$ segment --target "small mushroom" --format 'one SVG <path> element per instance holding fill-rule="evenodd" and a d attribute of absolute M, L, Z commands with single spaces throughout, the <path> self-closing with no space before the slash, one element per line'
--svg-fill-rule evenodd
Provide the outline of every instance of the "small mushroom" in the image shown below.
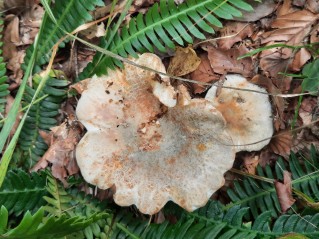
<path fill-rule="evenodd" d="M 204 99 L 190 99 L 186 94 L 185 90 L 180 90 L 179 99 L 186 99 L 186 103 L 176 104 L 176 93 L 167 80 L 158 81 L 161 86 L 166 93 L 157 92 L 155 97 L 154 90 L 159 85 L 154 81 L 155 74 L 130 65 L 125 65 L 124 72 L 116 71 L 110 72 L 109 76 L 101 78 L 95 77 L 89 80 L 77 107 L 77 115 L 88 131 L 82 139 L 76 149 L 76 158 L 82 174 L 86 181 L 102 189 L 115 188 L 114 201 L 123 207 L 135 204 L 142 213 L 153 214 L 157 212 L 170 200 L 191 211 L 204 205 L 212 194 L 224 184 L 223 174 L 232 167 L 236 151 L 231 147 L 232 141 L 230 136 L 226 130 L 226 122 L 220 112 L 214 107 L 212 103 Z M 156 62 L 157 56 L 150 54 L 144 54 L 137 60 L 139 64 Z M 162 63 L 156 67 L 148 66 L 166 72 Z M 146 57 L 151 59 L 142 59 Z"/>
<path fill-rule="evenodd" d="M 240 75 L 234 74 L 226 75 L 226 80 L 223 85 L 226 87 L 251 90 L 249 91 L 223 88 L 217 96 L 217 87 L 213 85 L 207 93 L 206 99 L 210 101 L 223 116 L 226 121 L 226 128 L 231 136 L 237 152 L 245 150 L 250 151 L 259 150 L 269 143 L 270 139 L 273 134 L 273 125 L 272 120 L 271 105 L 267 94 L 261 94 L 257 92 L 267 93 L 266 90 L 258 86 L 248 82 L 245 78 Z"/>

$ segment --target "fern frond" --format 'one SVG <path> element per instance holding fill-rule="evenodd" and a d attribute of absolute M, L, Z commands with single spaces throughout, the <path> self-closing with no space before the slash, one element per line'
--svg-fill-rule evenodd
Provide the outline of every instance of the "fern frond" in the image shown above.
<path fill-rule="evenodd" d="M 174 0 L 161 0 L 160 4 L 156 3 L 151 7 L 145 15 L 140 14 L 136 17 L 131 19 L 128 26 L 124 26 L 121 31 L 116 34 L 110 45 L 107 41 L 109 35 L 113 35 L 113 29 L 109 30 L 107 36 L 101 41 L 101 48 L 107 46 L 108 50 L 123 57 L 131 56 L 138 57 L 137 53 L 154 52 L 154 47 L 161 52 L 165 52 L 169 49 L 175 49 L 175 44 L 184 45 L 188 43 L 193 43 L 193 38 L 204 39 L 206 38 L 203 32 L 210 33 L 214 33 L 213 26 L 222 27 L 222 23 L 217 19 L 233 19 L 233 17 L 238 17 L 242 15 L 241 10 L 250 11 L 254 9 L 243 0 L 188 0 L 179 5 L 175 4 Z M 90 77 L 94 74 L 100 75 L 107 73 L 107 68 L 113 68 L 116 66 L 122 67 L 122 63 L 118 60 L 105 56 L 101 56 L 101 53 L 97 53 L 92 62 L 86 68 L 80 76 L 80 80 Z"/>
<path fill-rule="evenodd" d="M 179 221 L 175 224 L 170 224 L 167 221 L 161 224 L 149 224 L 144 221 L 140 221 L 133 217 L 120 215 L 117 219 L 116 228 L 111 237 L 112 239 L 129 237 L 148 239 L 157 238 L 174 239 L 193 238 L 200 239 L 205 238 L 210 239 L 219 238 L 228 239 L 274 239 L 289 233 L 299 233 L 309 238 L 318 238 L 319 234 L 318 225 L 319 227 L 319 214 L 302 217 L 298 215 L 285 215 L 281 216 L 272 223 L 271 212 L 267 211 L 260 214 L 253 222 L 245 223 L 243 219 L 246 213 L 248 213 L 249 208 L 241 208 L 238 204 L 224 212 L 222 207 L 219 202 L 211 201 L 205 207 L 192 213 L 185 213 Z"/>
<path fill-rule="evenodd" d="M 57 124 L 57 120 L 55 118 L 59 115 L 59 111 L 61 104 L 65 98 L 67 93 L 66 88 L 69 82 L 65 80 L 61 80 L 54 78 L 49 78 L 46 83 L 46 85 L 43 90 L 39 95 L 39 98 L 45 97 L 41 102 L 33 105 L 30 110 L 28 116 L 24 125 L 22 129 L 18 143 L 19 146 L 22 150 L 19 155 L 16 156 L 22 159 L 27 159 L 24 166 L 27 167 L 32 167 L 38 160 L 46 151 L 48 147 L 39 133 L 40 130 L 47 131 L 49 130 Z M 23 98 L 22 106 L 26 106 L 30 103 L 36 90 L 26 85 L 26 89 Z"/>
<path fill-rule="evenodd" d="M 7 173 L 2 186 L 0 189 L 0 204 L 6 207 L 10 214 L 14 214 L 17 216 L 26 211 L 34 211 L 45 204 L 45 202 L 42 197 L 47 194 L 46 186 L 46 173 L 44 172 L 32 173 L 30 174 L 20 169 L 16 170 L 12 170 Z"/>
<path fill-rule="evenodd" d="M 82 231 L 77 234 L 78 239 L 84 238 L 88 239 L 99 238 L 105 238 L 108 231 L 111 223 L 111 219 L 112 215 L 110 211 L 107 207 L 106 202 L 101 202 L 91 196 L 86 195 L 82 192 L 80 192 L 76 189 L 70 190 L 67 192 L 61 184 L 53 177 L 49 176 L 48 179 L 47 189 L 51 196 L 45 196 L 44 198 L 48 203 L 43 209 L 53 215 L 59 216 L 63 215 L 67 215 L 71 217 L 79 216 L 88 218 L 97 213 L 103 212 L 106 215 L 101 219 L 92 223 Z"/>
<path fill-rule="evenodd" d="M 0 117 L 1 115 L 0 119 L 3 119 L 4 117 L 6 101 L 6 96 L 8 96 L 10 92 L 9 93 L 8 87 L 9 89 L 9 84 L 6 83 L 7 79 L 6 72 L 6 64 L 2 56 L 2 54 L 3 52 L 1 48 L 0 53 Z M 4 23 L 2 19 L 1 18 L 1 13 L 0 16 L 0 47 L 2 48 L 3 43 L 2 40 L 2 34 L 4 26 Z M 3 123 L 0 123 L 0 127 L 2 127 Z"/>
<path fill-rule="evenodd" d="M 257 175 L 268 178 L 283 180 L 283 170 L 289 170 L 292 174 L 292 187 L 303 193 L 309 197 L 314 201 L 319 201 L 319 188 L 318 184 L 319 180 L 319 160 L 318 153 L 314 147 L 312 147 L 310 160 L 305 158 L 300 154 L 291 153 L 287 166 L 281 157 L 276 163 L 275 168 L 275 175 L 270 166 L 266 166 L 263 170 L 259 165 L 257 168 Z M 281 210 L 275 188 L 274 184 L 248 177 L 241 181 L 235 181 L 234 185 L 234 189 L 228 189 L 228 194 L 233 203 L 229 207 L 233 205 L 240 205 L 243 207 L 249 206 L 252 215 L 255 219 L 260 213 L 268 210 L 272 212 L 272 216 L 276 217 L 281 214 Z"/>
<path fill-rule="evenodd" d="M 51 53 L 51 49 L 58 41 L 61 38 L 65 35 L 64 31 L 71 32 L 81 25 L 88 21 L 92 21 L 92 17 L 89 13 L 89 11 L 95 10 L 95 6 L 104 6 L 103 0 L 67 0 L 69 1 L 61 0 L 56 0 L 52 9 L 52 12 L 58 24 L 55 24 L 46 12 L 42 20 L 42 24 L 41 29 L 39 33 L 37 53 L 35 63 L 35 65 L 41 65 L 45 64 L 49 60 Z M 26 50 L 26 56 L 24 60 L 24 66 L 26 66 L 30 60 L 32 53 L 35 50 L 33 45 Z M 64 47 L 65 41 L 59 46 Z"/>
<path fill-rule="evenodd" d="M 14 228 L 7 228 L 8 216 L 8 212 L 6 208 L 2 206 L 0 210 L 0 238 L 15 239 L 20 238 L 41 239 L 45 238 L 50 239 L 50 238 L 57 239 L 75 232 L 82 230 L 91 224 L 106 216 L 104 213 L 95 214 L 88 218 L 84 217 L 75 216 L 70 218 L 65 215 L 58 217 L 53 216 L 45 217 L 43 208 L 40 208 L 33 216 L 28 210 L 24 215 L 20 223 Z"/>

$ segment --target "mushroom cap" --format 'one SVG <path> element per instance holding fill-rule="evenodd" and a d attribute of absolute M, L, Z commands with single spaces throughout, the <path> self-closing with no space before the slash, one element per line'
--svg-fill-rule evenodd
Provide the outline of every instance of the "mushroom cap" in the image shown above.
<path fill-rule="evenodd" d="M 223 88 L 218 96 L 216 96 L 217 86 L 212 86 L 208 92 L 207 91 L 206 99 L 210 101 L 223 116 L 226 121 L 226 127 L 230 135 L 235 146 L 236 151 L 252 151 L 259 150 L 268 144 L 273 133 L 273 126 L 271 105 L 269 101 L 268 95 L 255 92 L 232 89 Z M 226 75 L 226 79 L 222 86 L 235 88 L 252 90 L 267 93 L 266 90 L 258 86 L 248 82 L 243 76 L 235 74 Z"/>
<path fill-rule="evenodd" d="M 191 211 L 204 205 L 212 194 L 224 184 L 223 174 L 232 167 L 235 155 L 233 148 L 227 145 L 232 144 L 231 138 L 225 130 L 225 121 L 223 117 L 210 102 L 204 99 L 193 99 L 186 105 L 179 105 L 167 108 L 149 91 L 147 86 L 151 85 L 148 77 L 138 80 L 139 84 L 134 86 L 135 80 L 124 76 L 129 76 L 131 70 L 138 71 L 142 70 L 125 66 L 124 73 L 117 71 L 104 78 L 93 77 L 88 83 L 87 89 L 83 91 L 77 107 L 77 115 L 88 131 L 81 140 L 76 150 L 76 158 L 82 174 L 86 181 L 103 189 L 113 187 L 117 190 L 114 195 L 115 202 L 122 206 L 136 205 L 141 212 L 147 214 L 153 214 L 159 211 L 170 199 L 187 210 Z M 139 83 L 145 89 L 140 90 Z M 168 88 L 171 85 L 165 83 Z"/>

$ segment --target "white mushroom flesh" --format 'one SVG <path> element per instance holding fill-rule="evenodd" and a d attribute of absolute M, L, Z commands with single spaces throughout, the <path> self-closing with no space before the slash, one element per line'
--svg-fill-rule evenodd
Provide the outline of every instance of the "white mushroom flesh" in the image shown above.
<path fill-rule="evenodd" d="M 259 150 L 269 143 L 270 139 L 273 134 L 273 126 L 271 105 L 266 90 L 258 86 L 248 82 L 245 78 L 240 75 L 233 74 L 231 75 L 226 75 L 226 79 L 222 86 L 226 87 L 230 87 L 234 89 L 222 88 L 219 94 L 216 97 L 217 90 L 217 86 L 212 86 L 208 92 L 207 91 L 206 99 L 213 103 L 217 110 L 221 112 L 226 121 L 226 126 L 229 134 L 231 135 L 236 151 L 254 151 Z"/>

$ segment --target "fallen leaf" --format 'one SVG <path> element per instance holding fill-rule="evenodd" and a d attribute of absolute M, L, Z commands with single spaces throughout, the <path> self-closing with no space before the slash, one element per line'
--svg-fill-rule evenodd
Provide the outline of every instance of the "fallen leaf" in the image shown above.
<path fill-rule="evenodd" d="M 270 31 L 266 32 L 261 35 L 261 43 L 263 44 L 274 41 L 281 42 L 286 42 L 286 44 L 295 46 L 300 45 L 303 40 L 309 33 L 313 25 L 318 18 L 318 15 L 314 14 L 307 10 L 300 10 L 302 11 L 297 11 L 280 16 L 279 16 L 272 22 L 271 27 L 277 29 Z"/>
<path fill-rule="evenodd" d="M 296 72 L 301 70 L 302 68 L 307 62 L 311 57 L 311 55 L 307 49 L 303 48 L 301 48 L 295 55 L 295 56 L 292 62 L 289 67 L 291 71 L 295 71 Z"/>
<path fill-rule="evenodd" d="M 262 75 L 258 74 L 252 78 L 250 82 L 266 88 L 268 93 L 275 95 L 281 93 L 280 89 L 274 85 L 271 79 Z M 274 125 L 276 126 L 276 121 L 279 121 L 277 125 L 279 126 L 279 127 L 275 127 L 278 132 L 279 128 L 284 125 L 283 119 L 284 117 L 284 111 L 286 108 L 286 103 L 284 98 L 282 97 L 275 96 L 271 96 L 272 99 L 275 104 L 276 109 L 276 113 L 279 115 L 273 120 L 275 121 Z"/>
<path fill-rule="evenodd" d="M 215 81 L 219 80 L 219 76 L 214 73 L 211 67 L 210 62 L 208 58 L 207 53 L 202 53 L 198 56 L 201 60 L 201 62 L 197 69 L 190 74 L 191 79 L 194 80 L 205 83 L 211 83 Z M 199 94 L 207 90 L 208 86 L 197 84 L 192 84 L 193 92 L 195 94 Z"/>
<path fill-rule="evenodd" d="M 281 131 L 274 135 L 269 144 L 269 149 L 273 152 L 284 157 L 286 157 L 290 154 L 292 147 L 293 143 L 293 139 L 292 135 L 290 131 Z"/>
<path fill-rule="evenodd" d="M 310 124 L 313 120 L 313 113 L 316 106 L 317 108 L 317 98 L 315 97 L 306 97 L 302 102 L 299 109 L 298 113 L 300 117 L 301 118 L 304 125 L 306 125 Z"/>
<path fill-rule="evenodd" d="M 284 213 L 294 204 L 295 200 L 292 196 L 291 174 L 291 173 L 285 170 L 283 173 L 284 175 L 283 183 L 280 182 L 276 180 L 274 183 L 278 199 L 283 213 Z"/>
<path fill-rule="evenodd" d="M 312 12 L 316 14 L 319 13 L 319 1 L 317 0 L 307 0 L 305 6 L 305 8 Z"/>
<path fill-rule="evenodd" d="M 278 237 L 277 239 L 310 239 L 310 238 L 301 234 L 293 233 L 289 233 L 283 236 Z"/>
<path fill-rule="evenodd" d="M 237 42 L 241 41 L 247 37 L 250 37 L 253 33 L 254 28 L 252 24 L 241 23 L 235 22 L 228 22 L 220 31 L 221 37 L 222 38 L 217 40 L 217 42 L 218 46 L 222 49 L 229 49 Z"/>
<path fill-rule="evenodd" d="M 251 57 L 244 58 L 240 60 L 237 60 L 238 57 L 246 54 L 249 50 L 244 46 L 242 45 L 238 48 L 233 48 L 228 50 L 218 49 L 214 48 L 210 46 L 207 47 L 209 61 L 214 72 L 219 74 L 232 73 L 238 73 L 246 77 L 251 77 L 254 73 L 254 69 Z"/>
<path fill-rule="evenodd" d="M 170 75 L 178 76 L 182 76 L 192 72 L 196 70 L 200 64 L 201 63 L 201 59 L 197 56 L 196 52 L 189 46 L 185 48 L 177 47 L 176 48 L 175 56 L 172 57 L 167 71 Z"/>
<path fill-rule="evenodd" d="M 264 72 L 264 74 L 268 77 L 276 78 L 277 77 L 279 72 L 287 72 L 289 66 L 293 60 L 293 51 L 290 49 L 286 48 L 282 48 L 276 47 L 278 48 L 273 48 L 262 51 L 260 55 L 260 67 Z M 273 42 L 271 42 L 266 46 L 276 44 Z"/>
<path fill-rule="evenodd" d="M 254 22 L 259 20 L 271 14 L 276 8 L 277 4 L 272 0 L 263 1 L 263 3 L 252 0 L 248 0 L 247 3 L 248 3 L 253 7 L 254 11 L 250 12 L 245 12 L 242 17 L 234 18 L 236 21 L 247 22 Z"/>
<path fill-rule="evenodd" d="M 293 0 L 292 4 L 295 6 L 299 7 L 303 7 L 305 5 L 306 1 L 307 0 Z"/>
<path fill-rule="evenodd" d="M 80 139 L 81 129 L 76 122 L 72 125 L 67 125 L 65 122 L 60 125 L 52 128 L 50 133 L 44 131 L 40 131 L 40 134 L 45 141 L 49 146 L 49 148 L 43 156 L 31 170 L 32 171 L 37 171 L 47 167 L 50 162 L 52 165 L 52 175 L 66 184 L 65 177 L 78 173 L 79 169 L 76 163 L 74 152 L 76 146 Z"/>
<path fill-rule="evenodd" d="M 256 167 L 257 167 L 259 163 L 259 159 L 258 155 L 250 154 L 248 154 L 243 156 L 243 165 L 242 163 L 243 171 L 245 171 L 247 173 L 254 175 L 256 174 Z"/>

